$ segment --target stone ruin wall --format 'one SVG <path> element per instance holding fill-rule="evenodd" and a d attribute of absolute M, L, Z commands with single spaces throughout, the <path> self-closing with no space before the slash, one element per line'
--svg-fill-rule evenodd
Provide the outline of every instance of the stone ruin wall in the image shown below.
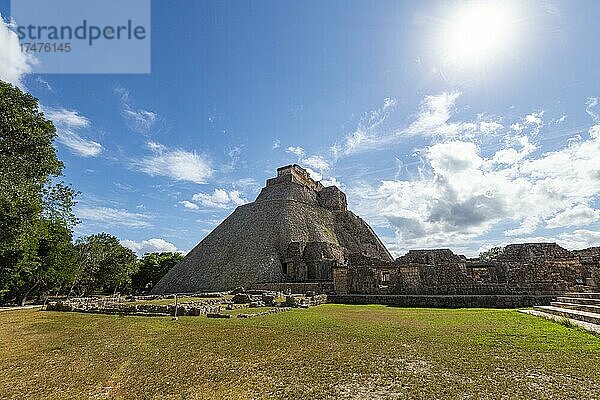
<path fill-rule="evenodd" d="M 257 287 L 277 287 L 296 288 L 296 283 L 305 283 L 324 282 L 329 284 L 319 286 L 319 291 L 323 292 L 327 288 L 332 288 L 334 267 L 348 265 L 351 253 L 350 249 L 359 249 L 366 258 L 371 257 L 379 263 L 394 260 L 390 254 L 374 232 L 362 219 L 348 210 L 347 197 L 340 189 L 335 186 L 323 187 L 320 182 L 313 181 L 306 170 L 294 164 L 289 166 L 278 168 L 277 177 L 269 179 L 266 186 L 258 197 L 256 202 L 282 199 L 303 202 L 323 208 L 331 212 L 333 219 L 333 229 L 329 231 L 325 229 L 328 241 L 290 241 L 281 256 L 282 271 L 286 282 L 269 282 L 257 283 Z M 287 182 L 299 184 L 289 186 L 279 185 Z M 274 191 L 269 189 L 278 185 L 278 190 Z"/>
<path fill-rule="evenodd" d="M 466 275 L 466 267 L 467 261 L 466 257 L 459 255 L 455 255 L 450 249 L 441 249 L 437 250 L 411 250 L 405 255 L 397 259 L 396 262 L 399 266 L 400 271 L 405 270 L 414 277 L 412 282 L 418 285 L 429 286 L 436 286 L 450 284 L 471 284 L 475 283 L 472 277 Z M 420 280 L 414 282 L 415 273 L 413 272 L 415 268 L 419 269 L 419 274 Z"/>
<path fill-rule="evenodd" d="M 303 282 L 312 280 L 323 281 L 331 281 L 333 267 L 344 260 L 346 256 L 344 249 L 341 246 L 326 242 L 304 242 L 294 241 L 289 243 L 287 249 L 283 255 L 282 260 L 282 265 L 283 271 L 289 282 Z"/>
<path fill-rule="evenodd" d="M 600 268 L 597 267 L 600 265 L 600 247 L 593 247 L 588 249 L 572 251 L 579 257 L 583 271 L 586 277 L 589 277 L 589 281 L 586 283 L 592 286 L 600 287 Z"/>
<path fill-rule="evenodd" d="M 336 294 L 400 295 L 404 294 L 437 295 L 540 295 L 552 293 L 561 293 L 573 290 L 598 290 L 600 274 L 600 248 L 595 248 L 572 252 L 552 243 L 510 245 L 496 258 L 486 262 L 457 255 L 448 249 L 411 251 L 391 263 L 384 263 L 352 257 L 349 267 L 336 267 L 333 272 L 334 284 Z"/>
<path fill-rule="evenodd" d="M 537 243 L 535 244 L 509 245 L 504 250 L 494 261 L 495 266 L 499 280 L 516 285 L 528 282 L 567 282 L 573 284 L 586 285 L 587 277 L 579 257 L 575 254 L 553 243 Z"/>

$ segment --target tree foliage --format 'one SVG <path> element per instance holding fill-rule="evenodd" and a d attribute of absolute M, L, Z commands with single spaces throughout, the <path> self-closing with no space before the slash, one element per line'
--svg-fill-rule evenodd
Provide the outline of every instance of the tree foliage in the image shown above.
<path fill-rule="evenodd" d="M 23 304 L 29 298 L 55 292 L 86 294 L 102 291 L 107 292 L 129 289 L 133 275 L 137 286 L 144 287 L 149 281 L 155 283 L 173 266 L 181 259 L 181 255 L 173 253 L 152 254 L 145 256 L 142 263 L 143 269 L 138 273 L 138 262 L 135 253 L 121 245 L 116 237 L 103 233 L 81 238 L 73 245 L 73 228 L 78 222 L 73 212 L 76 194 L 72 188 L 60 181 L 63 165 L 57 156 L 53 142 L 56 137 L 56 129 L 40 110 L 37 99 L 10 84 L 0 81 L 0 302 L 15 302 Z"/>
<path fill-rule="evenodd" d="M 486 251 L 480 253 L 478 258 L 482 261 L 488 261 L 493 259 L 502 254 L 504 250 L 504 247 L 503 247 L 497 246 L 499 247 L 494 247 Z"/>
<path fill-rule="evenodd" d="M 107 233 L 100 233 L 81 238 L 76 242 L 75 247 L 77 254 L 77 269 L 73 289 L 77 290 L 78 294 L 88 294 L 100 291 L 113 293 L 121 289 L 125 289 L 131 282 L 131 276 L 138 271 L 137 257 L 133 251 L 121 245 L 117 238 Z"/>
<path fill-rule="evenodd" d="M 63 285 L 73 278 L 70 272 L 73 266 L 72 229 L 77 222 L 72 211 L 75 193 L 69 186 L 56 181 L 61 174 L 63 165 L 57 157 L 53 142 L 56 136 L 55 128 L 39 109 L 37 99 L 10 84 L 0 81 L 0 301 L 16 300 L 22 304 L 32 292 L 39 294 Z"/>
<path fill-rule="evenodd" d="M 182 254 L 174 252 L 162 252 L 160 253 L 148 253 L 144 255 L 140 261 L 140 266 L 139 270 L 132 278 L 132 287 L 140 292 L 148 289 L 154 285 L 172 268 L 180 261 L 184 258 Z"/>

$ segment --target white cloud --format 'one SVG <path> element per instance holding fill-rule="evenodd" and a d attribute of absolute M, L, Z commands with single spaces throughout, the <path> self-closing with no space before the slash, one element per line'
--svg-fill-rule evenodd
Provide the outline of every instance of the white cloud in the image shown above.
<path fill-rule="evenodd" d="M 566 121 L 567 119 L 567 115 L 562 115 L 561 117 L 554 120 L 550 123 L 557 125 L 562 123 Z"/>
<path fill-rule="evenodd" d="M 438 95 L 432 95 L 428 96 L 421 102 L 420 109 L 414 121 L 405 129 L 398 133 L 404 136 L 417 136 L 415 135 L 444 138 L 461 138 L 491 135 L 495 135 L 505 127 L 496 119 L 482 115 L 478 115 L 473 121 L 467 121 L 449 122 L 455 111 L 455 104 L 461 93 L 459 92 L 445 92 Z"/>
<path fill-rule="evenodd" d="M 131 129 L 137 132 L 142 133 L 148 133 L 159 117 L 156 113 L 149 111 L 141 109 L 137 110 L 125 109 L 122 112 L 125 117 L 129 122 Z"/>
<path fill-rule="evenodd" d="M 278 139 L 277 139 L 273 141 L 272 145 L 272 149 L 277 149 L 281 147 L 281 141 Z"/>
<path fill-rule="evenodd" d="M 175 245 L 160 238 L 153 238 L 139 242 L 131 240 L 121 240 L 120 242 L 123 246 L 128 248 L 135 252 L 138 256 L 142 256 L 147 253 L 164 252 L 180 252 Z"/>
<path fill-rule="evenodd" d="M 502 124 L 497 121 L 480 121 L 479 124 L 479 129 L 483 135 L 494 135 L 505 127 Z"/>
<path fill-rule="evenodd" d="M 600 124 L 599 124 L 592 126 L 589 131 L 590 136 L 595 139 L 598 140 L 600 139 Z"/>
<path fill-rule="evenodd" d="M 577 204 L 571 208 L 563 210 L 550 219 L 546 220 L 546 228 L 554 228 L 576 226 L 584 226 L 589 225 L 599 220 L 600 220 L 600 210 L 593 209 L 586 204 Z"/>
<path fill-rule="evenodd" d="M 240 192 L 236 190 L 229 192 L 229 195 L 231 202 L 237 206 L 242 205 L 248 203 L 248 200 L 242 197 L 241 196 Z"/>
<path fill-rule="evenodd" d="M 130 228 L 146 228 L 151 226 L 150 222 L 151 218 L 148 214 L 132 213 L 126 210 L 106 207 L 81 207 L 76 209 L 76 213 L 77 217 L 85 222 L 90 221 L 101 222 L 103 226 L 122 226 Z"/>
<path fill-rule="evenodd" d="M 334 177 L 330 177 L 326 179 L 322 179 L 321 182 L 325 187 L 330 186 L 335 186 L 342 190 L 344 190 L 344 185 Z"/>
<path fill-rule="evenodd" d="M 39 76 L 37 76 L 35 80 L 38 84 L 42 86 L 50 92 L 54 92 L 54 90 L 50 83 Z"/>
<path fill-rule="evenodd" d="M 533 137 L 537 136 L 544 125 L 543 117 L 545 113 L 542 109 L 541 111 L 533 112 L 524 116 L 518 121 L 510 125 L 511 130 L 519 136 L 523 136 L 527 134 Z M 563 122 L 567 119 L 564 115 L 556 121 L 549 122 L 555 124 Z"/>
<path fill-rule="evenodd" d="M 233 186 L 236 187 L 244 188 L 257 185 L 257 181 L 253 178 L 242 178 L 240 179 L 239 179 L 233 183 Z"/>
<path fill-rule="evenodd" d="M 3 18 L 0 14 L 0 79 L 19 87 L 23 89 L 22 79 L 24 75 L 32 72 L 32 66 L 38 61 L 27 53 L 21 51 L 19 41 L 17 35 L 10 28 L 10 26 Z"/>
<path fill-rule="evenodd" d="M 46 108 L 46 107 L 42 110 L 48 119 L 52 120 L 55 125 L 65 126 L 69 128 L 84 128 L 90 125 L 89 119 L 85 117 L 80 115 L 77 111 L 73 110 L 69 110 L 64 108 Z"/>
<path fill-rule="evenodd" d="M 600 115 L 593 109 L 598 105 L 599 101 L 597 97 L 588 97 L 587 101 L 586 102 L 586 113 L 591 117 L 594 122 L 600 122 Z"/>
<path fill-rule="evenodd" d="M 97 156 L 102 152 L 103 148 L 101 144 L 92 140 L 84 138 L 79 134 L 79 131 L 90 127 L 90 123 L 89 119 L 81 115 L 75 110 L 71 110 L 63 108 L 56 108 L 42 107 L 41 109 L 45 116 L 53 122 L 57 130 L 57 141 L 68 147 L 73 153 L 83 157 L 93 157 Z"/>
<path fill-rule="evenodd" d="M 196 204 L 186 200 L 178 202 L 183 205 L 185 208 L 194 210 L 198 210 L 199 208 L 200 207 Z"/>
<path fill-rule="evenodd" d="M 528 216 L 524 216 L 518 228 L 510 229 L 504 231 L 505 236 L 517 236 L 519 235 L 530 234 L 536 231 L 538 227 L 540 222 L 540 218 L 533 216 L 534 217 Z"/>
<path fill-rule="evenodd" d="M 328 170 L 330 166 L 328 162 L 324 157 L 320 156 L 311 156 L 301 160 L 302 164 L 320 171 Z"/>
<path fill-rule="evenodd" d="M 298 158 L 303 157 L 305 153 L 303 148 L 301 147 L 297 147 L 291 146 L 286 149 L 286 152 L 294 155 L 298 157 Z"/>
<path fill-rule="evenodd" d="M 512 157 L 500 151 L 485 158 L 476 144 L 466 141 L 453 141 L 432 145 L 425 151 L 425 161 L 430 171 L 424 170 L 413 180 L 388 180 L 374 187 L 364 184 L 349 188 L 350 198 L 358 199 L 357 211 L 376 226 L 392 228 L 395 233 L 391 247 L 399 251 L 422 247 L 436 247 L 470 243 L 486 234 L 495 226 L 509 226 L 504 233 L 508 236 L 535 234 L 545 220 L 547 227 L 574 226 L 586 226 L 598 220 L 598 210 L 593 210 L 590 205 L 600 197 L 600 164 L 597 159 L 600 152 L 600 125 L 589 129 L 589 138 L 534 158 L 529 150 Z M 528 147 L 529 141 L 522 141 L 523 147 Z"/>
<path fill-rule="evenodd" d="M 321 173 L 314 170 L 308 167 L 305 168 L 305 169 L 309 174 L 312 179 L 316 181 L 320 181 L 323 179 L 323 175 Z"/>
<path fill-rule="evenodd" d="M 235 146 L 228 149 L 227 153 L 228 159 L 229 157 L 229 162 L 222 167 L 222 171 L 226 173 L 230 173 L 235 171 L 237 165 L 240 159 L 241 154 L 244 146 L 240 145 L 241 146 Z"/>
<path fill-rule="evenodd" d="M 590 247 L 595 247 L 600 246 L 600 232 L 596 230 L 597 231 L 585 230 L 576 230 L 572 232 L 566 232 L 558 235 L 558 243 L 569 249 L 582 249 Z"/>
<path fill-rule="evenodd" d="M 498 119 L 479 114 L 473 121 L 457 122 L 449 122 L 455 111 L 455 102 L 461 94 L 460 92 L 444 92 L 438 95 L 425 96 L 413 121 L 409 126 L 403 129 L 385 129 L 386 123 L 395 107 L 396 103 L 394 99 L 385 99 L 383 107 L 373 111 L 361 120 L 356 130 L 345 137 L 344 141 L 334 144 L 330 149 L 335 159 L 371 150 L 380 149 L 410 137 L 417 136 L 433 137 L 445 139 L 474 137 L 488 135 L 495 135 L 504 128 Z"/>
<path fill-rule="evenodd" d="M 135 132 L 145 134 L 149 134 L 159 118 L 157 113 L 143 109 L 135 109 L 131 104 L 131 100 L 129 92 L 125 89 L 121 87 L 115 87 L 114 92 L 120 97 L 122 109 L 121 112 L 129 128 Z"/>
<path fill-rule="evenodd" d="M 211 177 L 213 173 L 210 160 L 205 156 L 190 152 L 178 149 L 170 150 L 158 143 L 151 142 L 147 145 L 154 151 L 153 155 L 145 157 L 141 160 L 134 163 L 134 167 L 152 176 L 164 176 L 181 181 L 188 181 L 200 184 L 206 183 L 207 179 Z"/>
<path fill-rule="evenodd" d="M 570 232 L 564 232 L 552 237 L 544 236 L 528 236 L 513 238 L 508 241 L 491 245 L 487 245 L 481 249 L 484 250 L 494 246 L 505 246 L 509 244 L 516 243 L 549 242 L 554 242 L 567 249 L 572 250 L 578 250 L 587 248 L 600 246 L 600 231 L 594 230 L 596 231 L 581 229 Z"/>
<path fill-rule="evenodd" d="M 159 143 L 150 141 L 150 142 L 147 143 L 147 146 L 151 151 L 156 152 L 162 152 L 166 150 L 166 146 L 163 145 Z"/>
<path fill-rule="evenodd" d="M 477 146 L 470 142 L 454 141 L 435 145 L 428 147 L 427 156 L 435 174 L 442 176 L 451 177 L 454 175 L 479 169 L 483 162 L 482 158 L 478 154 Z"/>
<path fill-rule="evenodd" d="M 82 138 L 78 134 L 73 131 L 61 129 L 58 133 L 58 141 L 69 148 L 75 154 L 79 155 L 83 157 L 95 157 L 99 155 L 102 151 L 102 145 L 94 141 Z"/>
<path fill-rule="evenodd" d="M 459 132 L 460 124 L 447 124 L 454 110 L 456 99 L 460 96 L 461 92 L 455 92 L 449 93 L 445 92 L 435 96 L 426 96 L 422 102 L 417 117 L 404 132 L 408 135 L 420 135 L 431 136 L 433 135 L 454 136 Z"/>
<path fill-rule="evenodd" d="M 363 115 L 356 129 L 351 133 L 347 135 L 341 143 L 334 144 L 330 149 L 335 159 L 378 148 L 391 139 L 383 135 L 379 130 L 396 106 L 396 100 L 391 98 L 386 98 L 382 107 Z"/>
<path fill-rule="evenodd" d="M 523 120 L 523 127 L 530 127 L 530 136 L 536 136 L 539 134 L 540 130 L 543 125 L 543 121 L 542 116 L 543 118 L 544 111 L 539 111 L 541 112 L 536 112 L 526 115 Z"/>
<path fill-rule="evenodd" d="M 212 194 L 202 193 L 194 194 L 192 198 L 193 201 L 201 204 L 206 207 L 213 208 L 222 208 L 224 209 L 249 203 L 247 199 L 243 198 L 240 192 L 236 190 L 228 191 L 217 187 Z"/>
<path fill-rule="evenodd" d="M 501 164 L 507 164 L 511 165 L 520 161 L 536 150 L 537 146 L 529 141 L 529 137 L 525 136 L 516 136 L 508 140 L 508 144 L 511 146 L 520 146 L 518 150 L 513 147 L 504 148 L 495 153 L 492 159 L 494 163 Z"/>
<path fill-rule="evenodd" d="M 528 124 L 534 125 L 538 125 L 538 126 L 542 124 L 542 118 L 543 112 L 539 112 L 537 113 L 532 113 L 528 115 L 527 114 L 524 121 Z"/>

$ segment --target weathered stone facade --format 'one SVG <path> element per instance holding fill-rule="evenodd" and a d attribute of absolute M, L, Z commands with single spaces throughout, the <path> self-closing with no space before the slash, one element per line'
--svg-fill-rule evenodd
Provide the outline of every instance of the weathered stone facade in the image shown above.
<path fill-rule="evenodd" d="M 204 239 L 153 288 L 153 293 L 194 292 L 198 291 L 229 290 L 239 286 L 250 287 L 267 287 L 273 284 L 293 284 L 307 282 L 331 282 L 333 268 L 340 265 L 347 265 L 351 254 L 359 254 L 385 262 L 392 262 L 393 258 L 367 223 L 347 209 L 346 195 L 335 186 L 326 187 L 310 178 L 307 171 L 295 164 L 277 169 L 277 177 L 269 179 L 254 202 L 239 207 Z"/>
<path fill-rule="evenodd" d="M 359 259 L 347 266 L 336 266 L 333 271 L 334 288 L 336 295 L 463 295 L 478 296 L 501 295 L 542 295 L 557 294 L 575 290 L 598 290 L 598 279 L 600 272 L 600 248 L 595 248 L 571 252 L 553 243 L 527 243 L 509 245 L 497 256 L 490 260 L 468 259 L 461 255 L 456 255 L 448 249 L 411 251 L 393 262 L 378 263 L 371 260 Z"/>
<path fill-rule="evenodd" d="M 600 268 L 597 267 L 600 265 L 600 247 L 594 247 L 586 249 L 572 252 L 579 257 L 581 263 L 584 276 L 586 280 L 585 284 L 591 286 L 600 287 Z"/>

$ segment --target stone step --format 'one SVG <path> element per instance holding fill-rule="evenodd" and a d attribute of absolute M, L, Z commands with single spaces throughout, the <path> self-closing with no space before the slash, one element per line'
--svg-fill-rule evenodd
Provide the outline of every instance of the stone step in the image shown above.
<path fill-rule="evenodd" d="M 583 304 L 579 303 L 574 303 L 566 302 L 556 301 L 549 304 L 554 307 L 582 311 L 593 313 L 600 314 L 600 306 L 596 305 Z"/>
<path fill-rule="evenodd" d="M 534 310 L 540 311 L 546 313 L 555 315 L 566 318 L 574 319 L 582 321 L 593 324 L 600 325 L 600 314 L 593 313 L 582 311 L 561 308 L 557 307 L 549 306 L 535 306 Z"/>
<path fill-rule="evenodd" d="M 531 309 L 526 309 L 524 310 L 517 310 L 521 313 L 527 314 L 539 317 L 558 322 L 561 322 L 565 318 L 562 316 L 556 315 Z M 583 321 L 569 318 L 569 321 L 575 325 L 583 328 L 591 332 L 595 333 L 600 334 L 600 325 L 588 323 Z"/>
<path fill-rule="evenodd" d="M 587 298 L 579 297 L 574 297 L 558 296 L 555 301 L 567 303 L 578 304 L 595 305 L 600 306 L 600 299 Z"/>
<path fill-rule="evenodd" d="M 580 293 L 567 293 L 563 296 L 568 297 L 582 298 L 595 299 L 600 299 L 600 293 L 592 293 L 582 292 Z"/>

